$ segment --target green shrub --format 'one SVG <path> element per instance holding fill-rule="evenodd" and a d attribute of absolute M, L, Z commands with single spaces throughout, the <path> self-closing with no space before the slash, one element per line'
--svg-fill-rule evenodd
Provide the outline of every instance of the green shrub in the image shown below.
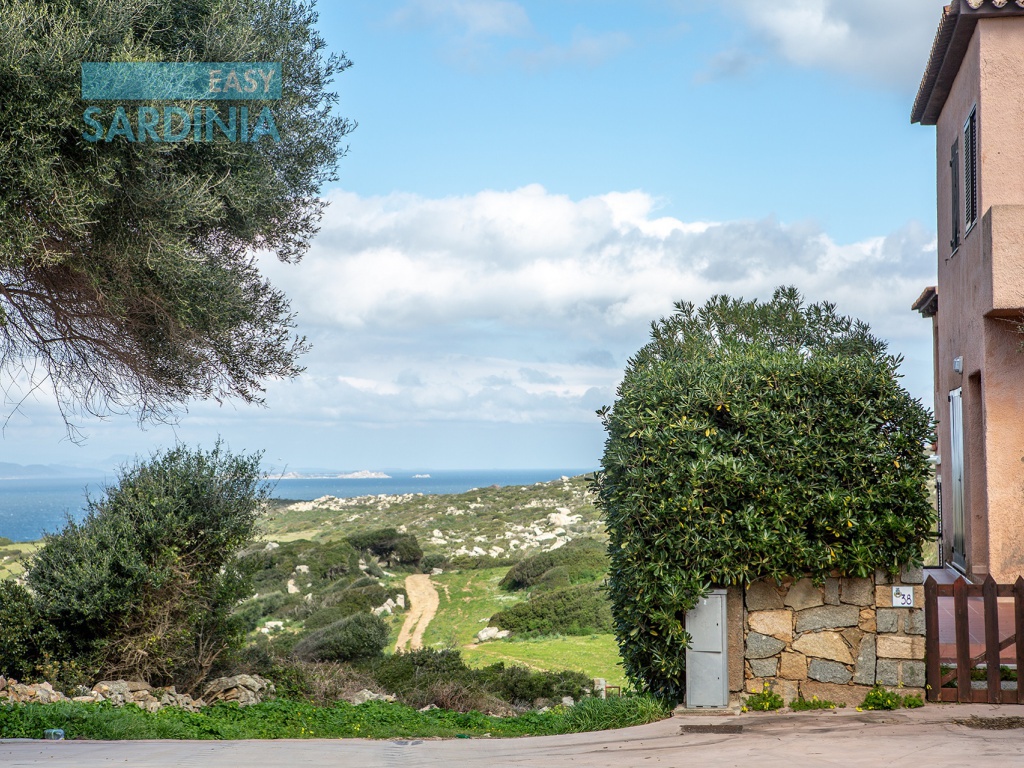
<path fill-rule="evenodd" d="M 536 580 L 532 586 L 534 593 L 547 592 L 568 588 L 572 585 L 572 573 L 569 567 L 564 565 L 552 568 L 547 571 Z"/>
<path fill-rule="evenodd" d="M 235 604 L 252 593 L 250 574 L 235 554 L 253 537 L 266 494 L 257 457 L 233 457 L 218 444 L 209 454 L 180 446 L 121 469 L 117 484 L 106 488 L 100 500 L 89 499 L 87 516 L 80 523 L 70 520 L 61 532 L 45 537 L 45 546 L 32 557 L 27 577 L 39 616 L 58 631 L 70 656 L 63 661 L 76 660 L 106 676 L 177 684 L 186 690 L 203 678 L 224 651 L 242 639 L 243 623 L 231 615 Z"/>
<path fill-rule="evenodd" d="M 292 651 L 296 658 L 306 661 L 347 661 L 370 658 L 380 655 L 388 642 L 391 627 L 382 619 L 370 613 L 360 613 L 330 624 L 303 637 L 294 647 Z"/>
<path fill-rule="evenodd" d="M 419 649 L 383 657 L 369 664 L 368 671 L 382 688 L 395 694 L 405 703 L 418 707 L 428 704 L 452 706 L 457 698 L 462 702 L 457 708 L 470 707 L 498 699 L 518 706 L 529 706 L 538 698 L 559 699 L 564 696 L 582 697 L 591 680 L 581 672 L 567 671 L 553 672 L 536 672 L 517 665 L 510 666 L 500 663 L 473 670 L 466 666 L 458 650 Z"/>
<path fill-rule="evenodd" d="M 608 566 L 608 559 L 605 546 L 601 542 L 591 539 L 576 539 L 557 549 L 525 557 L 510 569 L 498 585 L 508 590 L 516 590 L 530 587 L 542 579 L 547 572 L 555 568 L 563 568 L 571 583 L 578 583 L 595 579 L 605 572 Z"/>
<path fill-rule="evenodd" d="M 39 652 L 34 637 L 36 626 L 39 622 L 31 596 L 25 588 L 11 581 L 0 580 L 0 675 L 22 679 L 33 670 L 39 658 Z"/>
<path fill-rule="evenodd" d="M 837 705 L 836 703 L 826 699 L 818 699 L 815 695 L 810 699 L 805 699 L 802 695 L 797 699 L 791 701 L 789 706 L 792 711 L 831 710 L 843 705 Z"/>
<path fill-rule="evenodd" d="M 894 710 L 900 708 L 903 703 L 903 699 L 899 694 L 887 690 L 880 685 L 876 685 L 866 694 L 865 699 L 860 708 L 866 710 Z"/>
<path fill-rule="evenodd" d="M 424 555 L 414 534 L 400 534 L 393 528 L 385 528 L 348 536 L 347 540 L 355 549 L 368 551 L 377 557 L 387 560 L 389 564 L 417 565 Z"/>
<path fill-rule="evenodd" d="M 768 682 L 765 682 L 761 691 L 752 694 L 744 699 L 743 707 L 748 710 L 761 711 L 770 711 L 780 709 L 784 704 L 782 697 L 776 693 Z"/>
<path fill-rule="evenodd" d="M 550 671 L 534 671 L 518 665 L 507 666 L 503 662 L 477 670 L 478 678 L 487 689 L 506 701 L 514 704 L 529 706 L 538 699 L 551 699 L 557 701 L 567 695 L 579 700 L 584 696 L 592 681 L 582 672 L 566 670 L 556 672 Z"/>
<path fill-rule="evenodd" d="M 596 585 L 586 584 L 533 596 L 528 601 L 514 605 L 493 615 L 490 624 L 523 636 L 556 634 L 569 635 L 585 635 L 611 632 L 612 628 L 612 616 L 609 602 L 602 588 Z"/>
<path fill-rule="evenodd" d="M 446 568 L 450 570 L 474 570 L 507 567 L 514 565 L 521 560 L 515 557 L 492 557 L 489 555 L 456 555 L 448 558 Z"/>
<path fill-rule="evenodd" d="M 673 315 L 654 324 L 651 342 L 630 359 L 613 408 L 601 410 L 608 436 L 596 489 L 610 535 L 610 598 L 626 674 L 638 688 L 678 700 L 685 680 L 685 614 L 712 585 L 742 584 L 763 577 L 811 576 L 823 578 L 834 570 L 849 576 L 868 576 L 878 567 L 895 573 L 904 563 L 921 563 L 921 545 L 930 535 L 934 517 L 927 490 L 929 473 L 924 447 L 933 437 L 929 412 L 899 385 L 899 359 L 862 323 L 837 315 L 832 304 L 806 306 L 796 289 L 779 289 L 768 304 L 715 297 L 702 308 L 681 302 Z"/>
<path fill-rule="evenodd" d="M 432 553 L 423 557 L 420 563 L 421 570 L 425 573 L 429 573 L 436 568 L 444 568 L 448 565 L 448 561 L 446 555 L 439 553 Z"/>

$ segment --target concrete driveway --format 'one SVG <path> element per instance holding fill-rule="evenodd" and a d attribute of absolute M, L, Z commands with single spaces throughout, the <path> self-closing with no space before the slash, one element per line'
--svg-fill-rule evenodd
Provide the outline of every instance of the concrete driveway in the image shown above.
<path fill-rule="evenodd" d="M 425 740 L 380 741 L 348 740 L 177 742 L 0 741 L 0 767 L 71 766 L 78 768 L 201 766 L 205 768 L 319 767 L 436 766 L 455 768 L 522 766 L 557 768 L 562 766 L 667 767 L 740 766 L 747 768 L 831 766 L 918 766 L 925 768 L 981 766 L 987 768 L 1024 767 L 1024 707 L 977 705 L 929 705 L 923 709 L 859 713 L 854 710 L 777 715 L 751 713 L 730 717 L 680 715 L 655 724 L 609 732 L 515 739 Z M 979 717 L 987 728 L 968 727 L 952 721 Z"/>

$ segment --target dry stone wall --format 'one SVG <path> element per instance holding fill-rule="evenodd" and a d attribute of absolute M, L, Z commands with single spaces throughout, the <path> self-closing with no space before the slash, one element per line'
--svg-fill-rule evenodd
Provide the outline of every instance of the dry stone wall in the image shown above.
<path fill-rule="evenodd" d="M 849 705 L 859 704 L 872 686 L 902 687 L 902 692 L 922 695 L 925 682 L 925 636 L 923 576 L 921 569 L 904 569 L 896 582 L 880 571 L 872 578 L 850 578 L 833 576 L 818 587 L 810 578 L 783 581 L 763 580 L 750 584 L 743 593 L 742 632 L 737 632 L 732 619 L 731 633 L 743 637 L 744 689 L 747 693 L 760 692 L 767 681 L 787 703 L 799 697 L 825 699 Z M 893 585 L 912 591 L 914 607 L 893 607 Z"/>

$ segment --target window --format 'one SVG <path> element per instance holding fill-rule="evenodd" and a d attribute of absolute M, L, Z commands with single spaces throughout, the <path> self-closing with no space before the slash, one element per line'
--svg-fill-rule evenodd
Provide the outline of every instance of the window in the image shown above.
<path fill-rule="evenodd" d="M 950 168 L 951 180 L 951 207 L 952 219 L 950 247 L 952 252 L 956 251 L 960 244 L 960 180 L 959 137 L 953 143 L 951 149 Z"/>
<path fill-rule="evenodd" d="M 977 117 L 975 106 L 964 125 L 964 183 L 965 225 L 968 231 L 976 222 L 978 215 L 977 146 Z"/>

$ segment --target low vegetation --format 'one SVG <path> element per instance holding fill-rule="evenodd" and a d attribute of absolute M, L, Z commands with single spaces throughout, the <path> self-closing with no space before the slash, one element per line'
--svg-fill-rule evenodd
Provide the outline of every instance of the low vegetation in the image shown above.
<path fill-rule="evenodd" d="M 152 714 L 133 706 L 117 708 L 104 704 L 63 703 L 46 705 L 0 705 L 0 738 L 40 738 L 46 729 L 61 728 L 67 738 L 113 740 L 136 739 L 195 739 L 336 738 L 465 737 L 550 735 L 625 727 L 661 720 L 668 714 L 664 706 L 652 697 L 640 696 L 604 700 L 588 699 L 574 707 L 556 707 L 544 712 L 528 712 L 515 717 L 495 717 L 475 711 L 465 713 L 443 709 L 420 711 L 405 705 L 372 701 L 356 706 L 341 701 L 323 708 L 307 702 L 282 699 L 269 701 L 242 709 L 233 704 L 218 704 L 195 713 L 168 707 Z"/>

